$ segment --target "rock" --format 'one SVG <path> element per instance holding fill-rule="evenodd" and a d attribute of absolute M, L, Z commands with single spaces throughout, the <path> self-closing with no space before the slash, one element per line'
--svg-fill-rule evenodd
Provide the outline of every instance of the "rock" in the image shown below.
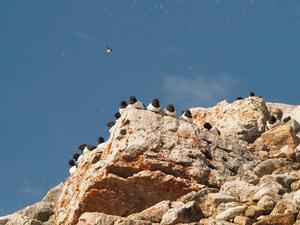
<path fill-rule="evenodd" d="M 27 217 L 37 220 L 41 222 L 45 222 L 49 220 L 50 216 L 51 216 L 54 214 L 53 209 L 50 203 L 41 201 L 29 207 L 28 207 L 21 211 L 21 214 Z"/>
<path fill-rule="evenodd" d="M 204 138 L 210 135 L 208 131 L 200 132 L 198 127 L 190 123 L 171 117 L 162 115 L 145 110 L 130 109 L 119 118 L 111 131 L 111 136 L 102 150 L 100 155 L 93 151 L 85 157 L 86 164 L 79 166 L 76 175 L 70 177 L 65 183 L 61 197 L 58 202 L 56 223 L 63 225 L 72 225 L 76 223 L 80 216 L 85 212 L 93 211 L 125 217 L 131 214 L 140 212 L 164 200 L 174 201 L 192 191 L 199 191 L 207 185 L 214 187 L 218 187 L 229 177 L 243 171 L 253 168 L 257 161 L 256 157 L 246 149 L 246 144 L 241 141 L 223 139 L 219 136 L 211 136 L 210 141 Z M 126 129 L 127 133 L 118 139 L 119 129 Z"/>
<path fill-rule="evenodd" d="M 188 225 L 281 224 L 291 224 L 300 219 L 300 146 L 299 142 L 300 136 L 297 119 L 298 114 L 292 113 L 298 106 L 268 103 L 268 110 L 262 98 L 251 97 L 232 103 L 222 102 L 211 108 L 192 108 L 193 123 L 188 122 L 147 110 L 125 109 L 121 116 L 110 130 L 110 136 L 103 147 L 90 152 L 79 162 L 77 172 L 62 183 L 48 192 L 42 200 L 15 213 L 0 218 L 0 225 L 76 225 L 109 224 L 113 225 L 184 224 Z M 271 130 L 265 132 L 266 123 L 271 113 L 280 119 L 279 125 Z M 202 128 L 203 122 L 208 122 L 221 131 L 221 135 Z M 295 117 L 283 123 L 284 117 L 292 115 Z"/>
<path fill-rule="evenodd" d="M 287 123 L 288 124 L 280 125 L 278 126 L 273 129 L 266 132 L 261 135 L 262 140 L 263 144 L 267 145 L 271 150 L 277 150 L 281 148 L 287 144 L 290 148 L 294 148 L 299 144 L 299 140 L 295 132 L 291 126 Z"/>
<path fill-rule="evenodd" d="M 292 214 L 282 214 L 278 215 L 270 215 L 262 217 L 259 221 L 253 224 L 254 225 L 293 225 L 295 221 L 294 215 Z"/>
<path fill-rule="evenodd" d="M 294 206 L 293 202 L 285 201 L 286 200 L 282 200 L 278 202 L 272 211 L 270 215 L 279 215 L 283 214 L 296 213 L 297 211 L 295 205 Z"/>
<path fill-rule="evenodd" d="M 300 189 L 300 180 L 296 181 L 291 184 L 291 189 L 294 191 L 296 191 Z"/>
<path fill-rule="evenodd" d="M 228 220 L 233 218 L 243 213 L 247 207 L 246 205 L 241 205 L 243 206 L 238 206 L 230 208 L 217 215 L 216 218 L 217 221 L 221 221 L 223 220 L 228 221 Z"/>
<path fill-rule="evenodd" d="M 278 190 L 277 189 L 275 193 L 274 193 L 272 188 L 265 186 L 267 187 L 263 187 L 256 192 L 252 197 L 252 200 L 256 201 L 260 200 L 263 196 L 268 195 L 273 196 L 277 194 Z"/>
<path fill-rule="evenodd" d="M 225 211 L 225 210 L 239 206 L 241 206 L 241 203 L 239 202 L 228 202 L 226 203 L 222 203 L 218 206 L 215 214 L 219 214 Z"/>
<path fill-rule="evenodd" d="M 212 218 L 207 219 L 205 218 L 206 219 L 201 219 L 198 224 L 195 225 L 235 225 L 237 224 L 225 221 L 218 221 Z"/>
<path fill-rule="evenodd" d="M 206 199 L 205 204 L 206 211 L 209 211 L 210 215 L 214 214 L 215 213 L 218 206 L 222 203 L 232 202 L 236 201 L 236 198 L 229 195 L 228 195 L 221 193 L 211 193 L 209 194 L 208 194 Z"/>
<path fill-rule="evenodd" d="M 250 206 L 249 206 L 245 212 L 245 216 L 250 217 L 258 217 L 266 213 L 266 211 L 263 207 L 252 205 Z"/>
<path fill-rule="evenodd" d="M 249 225 L 253 224 L 254 220 L 249 218 L 245 216 L 236 216 L 234 219 L 234 223 L 240 225 Z"/>
<path fill-rule="evenodd" d="M 255 186 L 257 187 L 257 192 L 252 196 L 252 200 L 257 201 L 261 199 L 264 195 L 268 195 L 274 198 L 276 198 L 278 195 L 279 194 L 283 193 L 286 189 L 271 176 L 270 176 L 267 175 L 262 178 L 261 179 L 259 185 Z"/>
<path fill-rule="evenodd" d="M 89 225 L 87 224 L 96 225 L 118 225 L 116 224 L 123 225 L 154 225 L 153 223 L 146 221 L 138 220 L 134 220 L 121 217 L 120 216 L 108 215 L 102 213 L 92 212 L 86 212 L 81 215 L 78 221 L 78 225 Z"/>
<path fill-rule="evenodd" d="M 300 225 L 300 220 L 298 220 L 293 224 L 296 225 Z"/>
<path fill-rule="evenodd" d="M 286 118 L 286 117 L 291 115 L 291 112 L 298 106 L 292 105 L 291 105 L 280 103 L 266 103 L 269 110 L 271 114 L 275 115 L 275 116 L 281 120 L 283 119 L 281 118 Z"/>
<path fill-rule="evenodd" d="M 0 219 L 0 225 L 4 225 L 10 220 L 7 218 L 2 218 L 4 219 Z"/>
<path fill-rule="evenodd" d="M 255 185 L 259 183 L 259 178 L 253 171 L 249 170 L 245 172 L 246 173 L 241 174 L 241 180 L 242 180 L 251 184 Z"/>
<path fill-rule="evenodd" d="M 290 147 L 291 146 L 286 145 L 284 146 L 279 150 L 278 155 L 279 157 L 282 156 L 291 161 L 296 161 L 296 153 L 295 149 Z"/>
<path fill-rule="evenodd" d="M 270 115 L 274 115 L 277 120 L 281 120 L 283 116 L 283 113 L 281 109 L 277 107 L 270 107 L 270 106 L 268 103 L 267 105 L 270 112 Z"/>
<path fill-rule="evenodd" d="M 53 188 L 48 191 L 48 192 L 42 200 L 42 201 L 47 202 L 49 202 L 55 204 L 58 200 L 62 192 L 63 184 L 64 183 L 61 183 L 59 184 Z"/>
<path fill-rule="evenodd" d="M 295 149 L 295 154 L 296 162 L 300 163 L 300 143 Z"/>
<path fill-rule="evenodd" d="M 176 200 L 185 203 L 192 201 L 196 201 L 199 204 L 201 204 L 205 202 L 208 194 L 211 193 L 215 193 L 219 191 L 218 189 L 214 188 L 203 188 L 197 192 L 193 191 L 183 196 Z"/>
<path fill-rule="evenodd" d="M 262 207 L 267 213 L 271 212 L 271 211 L 275 206 L 276 204 L 272 197 L 267 195 L 265 195 L 258 201 L 257 206 Z"/>
<path fill-rule="evenodd" d="M 167 201 L 163 201 L 153 206 L 142 211 L 142 212 L 129 215 L 127 218 L 133 220 L 141 220 L 148 221 L 154 223 L 160 223 L 164 214 L 171 208 L 171 201 L 165 200 Z"/>
<path fill-rule="evenodd" d="M 269 152 L 261 150 L 262 151 L 257 151 L 256 153 L 258 156 L 260 160 L 267 160 L 269 157 Z"/>
<path fill-rule="evenodd" d="M 62 183 L 51 189 L 41 201 L 34 204 L 30 206 L 26 207 L 15 213 L 4 217 L 0 217 L 0 225 L 3 224 L 8 225 L 12 224 L 13 225 L 21 225 L 25 224 L 32 225 L 49 225 L 54 223 L 53 221 L 55 220 L 54 211 L 56 204 L 61 192 L 62 188 Z"/>
<path fill-rule="evenodd" d="M 297 106 L 297 107 L 293 109 L 289 115 L 286 116 L 289 116 L 293 119 L 299 124 L 300 124 L 300 106 Z"/>
<path fill-rule="evenodd" d="M 298 121 L 294 119 L 290 119 L 292 120 L 288 121 L 288 123 L 293 129 L 297 134 L 300 130 L 300 125 Z"/>
<path fill-rule="evenodd" d="M 234 197 L 240 201 L 243 202 L 245 202 L 251 199 L 251 198 L 257 191 L 257 187 L 244 181 L 236 180 L 234 181 L 229 181 L 227 182 L 221 187 L 220 192 Z"/>
<path fill-rule="evenodd" d="M 202 218 L 204 218 L 203 214 L 198 204 L 194 201 L 192 201 L 180 207 L 171 209 L 164 214 L 161 223 L 161 225 L 174 225 L 180 223 L 187 223 L 196 222 L 200 220 Z"/>
<path fill-rule="evenodd" d="M 30 217 L 23 216 L 17 213 L 15 213 L 5 217 L 0 217 L 0 224 L 7 225 L 39 225 L 43 225 L 43 223 L 34 219 L 28 218 Z"/>
<path fill-rule="evenodd" d="M 193 122 L 201 127 L 203 127 L 204 122 L 209 122 L 212 126 L 218 128 L 222 136 L 227 136 L 232 137 L 239 138 L 248 142 L 253 142 L 257 138 L 264 132 L 266 122 L 269 116 L 269 112 L 263 99 L 256 97 L 251 97 L 240 101 L 236 101 L 230 104 L 226 101 L 218 103 L 215 107 L 209 108 L 202 108 L 200 107 L 191 109 L 193 117 Z"/>
<path fill-rule="evenodd" d="M 300 166 L 298 163 L 295 163 L 287 161 L 283 159 L 267 159 L 256 166 L 254 170 L 255 174 L 259 177 L 261 177 L 268 174 L 272 174 L 276 169 L 283 167 L 290 167 L 294 169 L 298 169 Z"/>

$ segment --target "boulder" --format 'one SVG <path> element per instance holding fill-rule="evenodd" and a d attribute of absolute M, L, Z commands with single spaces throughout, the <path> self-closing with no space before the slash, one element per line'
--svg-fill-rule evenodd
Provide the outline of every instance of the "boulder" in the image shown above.
<path fill-rule="evenodd" d="M 200 107 L 191 109 L 193 117 L 193 122 L 201 127 L 203 127 L 204 122 L 209 122 L 212 126 L 218 128 L 222 136 L 227 136 L 237 138 L 244 140 L 248 142 L 253 142 L 257 138 L 264 132 L 266 123 L 269 117 L 269 112 L 267 107 L 265 103 L 262 98 L 256 97 L 250 97 L 242 100 L 229 103 L 227 101 L 223 101 L 219 103 L 215 106 L 210 108 L 202 108 Z"/>
<path fill-rule="evenodd" d="M 204 216 L 198 204 L 194 201 L 187 203 L 184 205 L 177 208 L 173 208 L 166 212 L 163 216 L 162 220 L 160 224 L 163 225 L 173 225 L 181 223 L 187 223 L 196 222 L 203 218 L 204 218 Z"/>
<path fill-rule="evenodd" d="M 252 205 L 250 206 L 249 206 L 245 212 L 245 216 L 255 218 L 260 216 L 266 213 L 266 211 L 263 207 Z"/>
<path fill-rule="evenodd" d="M 278 150 L 286 145 L 287 145 L 291 148 L 295 148 L 299 143 L 299 138 L 297 137 L 295 132 L 293 128 L 287 123 L 286 124 L 280 125 L 271 130 L 270 130 L 266 132 L 261 135 L 262 143 L 272 150 Z"/>
<path fill-rule="evenodd" d="M 234 223 L 240 225 L 252 225 L 254 221 L 254 220 L 249 218 L 245 216 L 236 216 L 234 219 Z"/>
<path fill-rule="evenodd" d="M 293 169 L 297 169 L 300 168 L 300 164 L 291 162 L 284 159 L 278 158 L 280 159 L 268 159 L 262 162 L 256 166 L 254 170 L 255 174 L 259 177 L 261 177 L 268 174 L 272 174 L 275 170 L 284 167 L 288 167 Z"/>
<path fill-rule="evenodd" d="M 227 182 L 221 187 L 220 192 L 234 197 L 239 200 L 239 201 L 244 202 L 251 200 L 252 196 L 257 192 L 258 188 L 255 186 L 244 181 L 240 180 L 236 180 L 232 181 L 229 181 Z"/>
<path fill-rule="evenodd" d="M 266 195 L 265 195 L 258 201 L 257 206 L 258 206 L 264 209 L 267 213 L 271 212 L 275 206 L 276 204 L 276 202 L 275 202 L 273 197 Z"/>
<path fill-rule="evenodd" d="M 271 215 L 265 216 L 260 218 L 258 222 L 257 222 L 252 225 L 293 225 L 295 221 L 295 215 L 293 214 L 281 214 L 279 215 Z"/>
<path fill-rule="evenodd" d="M 246 210 L 247 206 L 245 205 L 240 205 L 242 206 L 238 206 L 226 209 L 226 210 L 216 216 L 216 220 L 219 221 L 223 221 L 221 220 L 227 221 L 234 218 L 235 217 L 242 214 Z"/>
<path fill-rule="evenodd" d="M 221 193 L 212 193 L 208 194 L 206 199 L 205 204 L 206 211 L 209 211 L 210 215 L 214 214 L 216 212 L 217 208 L 221 203 L 234 202 L 236 201 L 236 198 L 232 196 Z"/>
<path fill-rule="evenodd" d="M 87 224 L 96 225 L 118 225 L 116 224 L 123 225 L 153 225 L 155 224 L 147 221 L 138 220 L 134 220 L 118 216 L 111 215 L 107 215 L 102 213 L 92 212 L 85 212 L 87 213 L 83 213 L 80 217 L 77 224 L 80 225 L 89 225 Z"/>
<path fill-rule="evenodd" d="M 156 205 L 153 206 L 142 211 L 142 212 L 129 215 L 127 218 L 133 220 L 141 220 L 148 221 L 154 223 L 160 223 L 162 219 L 164 214 L 170 209 L 171 209 L 172 205 L 171 201 L 166 200 L 156 204 Z"/>

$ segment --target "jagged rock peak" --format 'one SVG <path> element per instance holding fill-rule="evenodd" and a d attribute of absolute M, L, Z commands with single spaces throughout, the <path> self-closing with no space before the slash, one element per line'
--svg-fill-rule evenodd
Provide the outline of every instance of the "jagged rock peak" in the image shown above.
<path fill-rule="evenodd" d="M 87 153 L 79 163 L 76 172 L 57 188 L 56 195 L 48 194 L 41 203 L 51 202 L 47 216 L 40 217 L 35 213 L 27 213 L 35 210 L 35 205 L 9 216 L 0 218 L 0 224 L 23 224 L 25 217 L 33 224 L 56 224 L 60 225 L 91 224 L 193 224 L 300 224 L 299 208 L 300 202 L 300 166 L 299 123 L 300 107 L 269 103 L 265 103 L 262 98 L 254 96 L 230 103 L 224 101 L 211 108 L 190 108 L 193 118 L 190 122 L 142 109 L 124 109 L 111 130 L 110 138 L 101 147 Z M 270 116 L 280 114 L 286 116 L 292 117 L 288 122 L 280 121 L 269 130 L 265 129 Z M 207 122 L 214 127 L 209 130 L 202 126 Z M 213 128 L 217 128 L 221 133 L 214 132 Z"/>

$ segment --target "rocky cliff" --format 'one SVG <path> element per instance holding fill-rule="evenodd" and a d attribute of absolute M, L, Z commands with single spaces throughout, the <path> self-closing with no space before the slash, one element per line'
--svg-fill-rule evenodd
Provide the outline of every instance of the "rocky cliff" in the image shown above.
<path fill-rule="evenodd" d="M 251 97 L 231 103 L 224 101 L 211 108 L 192 108 L 193 123 L 145 110 L 129 109 L 124 112 L 110 131 L 111 135 L 102 148 L 94 150 L 84 156 L 83 160 L 79 163 L 77 171 L 61 184 L 50 191 L 42 201 L 6 217 L 0 217 L 0 225 L 16 225 L 21 224 L 36 225 L 49 224 L 68 225 L 100 225 L 118 224 L 139 225 L 162 224 L 166 225 L 181 224 L 238 224 L 242 225 L 253 224 L 259 225 L 268 224 L 300 224 L 300 134 L 299 130 L 300 116 L 300 106 L 266 103 L 260 97 Z M 266 126 L 271 117 L 281 115 L 278 123 L 267 131 Z M 218 128 L 220 134 L 202 127 L 205 122 L 209 122 L 213 127 Z M 282 121 L 290 115 L 290 120 Z"/>

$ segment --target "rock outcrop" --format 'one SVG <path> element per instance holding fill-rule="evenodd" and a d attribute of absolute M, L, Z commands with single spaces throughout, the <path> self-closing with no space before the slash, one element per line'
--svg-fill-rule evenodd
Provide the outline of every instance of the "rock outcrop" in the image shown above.
<path fill-rule="evenodd" d="M 226 137 L 237 138 L 244 140 L 248 142 L 253 142 L 265 131 L 265 127 L 266 123 L 269 118 L 270 114 L 266 105 L 262 98 L 258 97 L 249 97 L 243 100 L 238 100 L 230 104 L 226 100 L 219 103 L 215 106 L 211 108 L 206 108 L 198 107 L 191 110 L 193 115 L 194 123 L 202 127 L 205 122 L 209 122 L 212 126 L 218 128 L 222 136 Z"/>
<path fill-rule="evenodd" d="M 48 193 L 42 201 L 6 217 L 0 217 L 0 225 L 23 224 L 55 224 L 59 225 L 108 224 L 162 224 L 166 225 L 181 224 L 203 224 L 207 225 L 220 224 L 299 224 L 300 196 L 300 162 L 299 131 L 292 121 L 298 121 L 296 110 L 300 107 L 279 104 L 265 103 L 261 97 L 251 97 L 231 103 L 223 102 L 212 108 L 192 108 L 193 123 L 145 110 L 126 109 L 110 130 L 111 134 L 103 147 L 90 152 L 80 161 L 76 172 L 64 182 Z M 280 113 L 291 116 L 290 122 L 283 122 L 270 130 L 264 130 L 270 114 Z M 203 127 L 205 121 L 219 129 L 220 135 Z"/>

